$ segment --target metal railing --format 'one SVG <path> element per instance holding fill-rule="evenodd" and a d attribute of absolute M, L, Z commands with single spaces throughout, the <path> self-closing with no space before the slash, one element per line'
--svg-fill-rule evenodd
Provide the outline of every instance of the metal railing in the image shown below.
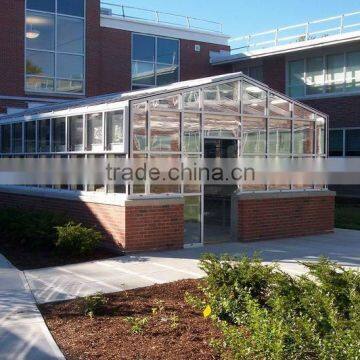
<path fill-rule="evenodd" d="M 137 20 L 173 26 L 197 30 L 222 34 L 223 30 L 222 24 L 218 22 L 202 19 L 182 15 L 159 11 L 123 5 L 116 2 L 110 2 L 101 0 L 100 4 L 101 10 L 101 14 L 104 15 L 123 18 L 133 20 Z"/>
<path fill-rule="evenodd" d="M 355 12 L 313 21 L 275 29 L 267 31 L 229 39 L 232 53 L 236 53 L 242 51 L 247 51 L 263 49 L 276 46 L 311 40 L 322 38 L 333 35 L 340 35 L 346 33 L 360 30 L 360 11 Z"/>

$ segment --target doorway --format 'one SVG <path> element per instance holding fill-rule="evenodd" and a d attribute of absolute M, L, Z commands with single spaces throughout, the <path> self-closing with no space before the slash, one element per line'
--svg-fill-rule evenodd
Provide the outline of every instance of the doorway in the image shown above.
<path fill-rule="evenodd" d="M 231 196 L 237 189 L 237 185 L 204 185 L 204 243 L 215 243 L 231 241 Z M 238 141 L 231 139 L 221 139 L 205 138 L 204 143 L 204 158 L 238 158 Z"/>

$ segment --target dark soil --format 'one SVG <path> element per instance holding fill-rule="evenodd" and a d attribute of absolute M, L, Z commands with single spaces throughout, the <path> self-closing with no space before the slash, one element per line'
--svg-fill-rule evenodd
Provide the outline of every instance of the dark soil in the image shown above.
<path fill-rule="evenodd" d="M 210 345 L 211 339 L 219 339 L 221 335 L 211 320 L 203 317 L 201 312 L 196 310 L 185 302 L 184 297 L 187 290 L 193 294 L 199 293 L 197 287 L 199 280 L 183 280 L 172 283 L 106 295 L 107 302 L 98 314 L 92 318 L 84 314 L 84 298 L 60 303 L 41 305 L 40 309 L 55 340 L 67 359 L 100 359 L 153 360 L 157 359 L 166 360 L 192 360 L 219 359 L 218 355 Z M 147 318 L 147 323 L 141 327 L 141 333 L 134 333 L 133 328 L 127 317 L 139 319 Z M 154 314 L 153 308 L 157 309 Z"/>
<path fill-rule="evenodd" d="M 8 239 L 4 234 L 0 234 L 0 253 L 6 257 L 14 266 L 21 270 L 25 270 L 64 265 L 77 263 L 114 257 L 121 255 L 117 252 L 102 248 L 98 248 L 93 253 L 86 256 L 80 256 L 76 257 L 70 256 L 61 256 L 55 253 L 53 249 L 44 247 L 36 249 L 30 249 L 22 247 Z"/>

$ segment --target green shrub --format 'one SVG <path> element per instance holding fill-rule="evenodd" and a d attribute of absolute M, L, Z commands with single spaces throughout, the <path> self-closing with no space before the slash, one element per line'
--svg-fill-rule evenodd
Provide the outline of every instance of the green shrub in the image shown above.
<path fill-rule="evenodd" d="M 235 258 L 224 257 L 220 258 L 207 254 L 201 261 L 201 267 L 207 275 L 204 284 L 201 288 L 204 296 L 197 302 L 190 298 L 193 303 L 200 307 L 211 306 L 211 316 L 223 331 L 224 339 L 216 342 L 216 348 L 221 351 L 223 358 L 236 359 L 342 359 L 360 359 L 360 272 L 345 269 L 325 259 L 315 263 L 304 263 L 310 274 L 299 277 L 293 277 L 281 271 L 274 265 L 262 265 L 259 258 L 251 259 L 247 257 Z"/>
<path fill-rule="evenodd" d="M 144 330 L 144 327 L 148 324 L 149 320 L 149 318 L 147 317 L 133 317 L 129 316 L 131 317 L 126 317 L 125 319 L 131 326 L 131 333 L 136 334 L 142 334 Z"/>
<path fill-rule="evenodd" d="M 84 314 L 92 318 L 100 313 L 104 306 L 105 305 L 107 304 L 108 300 L 103 294 L 99 293 L 96 293 L 98 294 L 88 296 L 84 298 L 84 302 L 83 306 L 84 310 Z"/>
<path fill-rule="evenodd" d="M 15 208 L 9 208 L 0 211 L 0 228 L 1 234 L 7 237 L 15 243 L 28 248 L 35 248 L 46 247 L 50 248 L 54 247 L 55 240 L 57 235 L 55 227 L 57 226 L 64 225 L 68 220 L 65 216 L 45 211 L 33 211 Z"/>
<path fill-rule="evenodd" d="M 58 236 L 55 246 L 56 244 L 57 251 L 62 254 L 69 255 L 77 256 L 86 255 L 92 253 L 99 244 L 103 236 L 99 232 L 94 229 L 85 227 L 80 224 L 75 224 L 70 222 L 65 225 L 56 227 Z"/>

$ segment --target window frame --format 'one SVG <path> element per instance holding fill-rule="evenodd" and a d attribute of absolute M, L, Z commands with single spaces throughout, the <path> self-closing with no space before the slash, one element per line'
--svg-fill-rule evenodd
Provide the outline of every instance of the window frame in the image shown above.
<path fill-rule="evenodd" d="M 177 70 L 178 74 L 176 82 L 180 81 L 181 76 L 180 75 L 181 58 L 180 47 L 180 39 L 171 37 L 162 36 L 140 33 L 136 32 L 132 32 L 131 37 L 131 89 L 133 90 L 142 88 L 144 89 L 158 86 L 157 77 L 158 79 L 157 70 L 157 65 L 168 65 L 170 64 L 161 63 L 157 61 L 157 55 L 158 39 L 163 39 L 176 41 L 178 44 L 178 59 Z M 150 37 L 155 39 L 154 47 L 155 45 L 154 54 L 154 62 L 148 61 L 138 60 L 134 60 L 133 56 L 134 54 L 134 36 L 138 35 Z M 132 69 L 134 61 L 141 61 L 141 62 L 153 65 L 154 69 L 154 85 L 144 84 L 133 84 L 133 76 Z"/>
<path fill-rule="evenodd" d="M 27 6 L 27 1 L 25 1 L 24 12 L 24 89 L 26 94 L 42 94 L 46 95 L 53 94 L 66 95 L 76 97 L 83 97 L 86 93 L 86 32 L 87 28 L 86 19 L 86 0 L 84 0 L 84 16 L 82 17 L 64 14 L 58 12 L 58 0 L 55 0 L 55 12 L 51 12 L 38 10 L 29 9 Z M 54 50 L 44 50 L 34 49 L 30 47 L 27 47 L 26 34 L 26 19 L 28 11 L 41 15 L 50 15 L 54 16 Z M 69 52 L 57 51 L 58 35 L 58 17 L 77 19 L 83 21 L 83 53 Z M 28 75 L 26 71 L 27 53 L 28 50 L 36 52 L 47 52 L 54 55 L 54 77 L 32 75 Z M 58 56 L 60 54 L 81 56 L 83 60 L 83 79 L 70 79 L 57 76 Z M 53 90 L 40 89 L 42 90 L 29 89 L 27 86 L 27 78 L 32 78 L 51 79 L 53 82 Z M 82 82 L 82 92 L 60 91 L 57 90 L 57 82 L 62 80 L 78 82 Z"/>

